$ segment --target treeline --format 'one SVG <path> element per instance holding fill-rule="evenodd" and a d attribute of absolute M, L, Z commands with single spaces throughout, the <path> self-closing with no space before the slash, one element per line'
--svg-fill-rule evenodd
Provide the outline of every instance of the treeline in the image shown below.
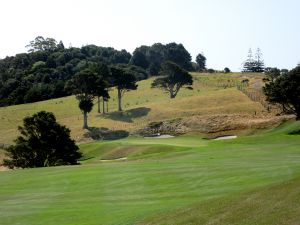
<path fill-rule="evenodd" d="M 125 50 L 119 51 L 113 48 L 93 45 L 89 45 L 79 48 L 73 47 L 65 48 L 62 41 L 58 42 L 52 38 L 44 38 L 40 36 L 28 44 L 28 53 L 22 53 L 15 56 L 5 58 L 0 60 L 0 106 L 28 103 L 55 98 L 67 96 L 73 94 L 65 88 L 67 82 L 76 74 L 96 64 L 103 64 L 109 67 L 120 65 L 124 68 L 133 72 L 137 80 L 145 79 L 149 76 L 158 75 L 162 65 L 166 61 L 170 61 L 174 62 L 186 70 L 196 70 L 193 65 L 191 56 L 182 44 L 171 43 L 165 45 L 158 43 L 151 46 L 142 46 L 136 49 L 132 55 Z"/>

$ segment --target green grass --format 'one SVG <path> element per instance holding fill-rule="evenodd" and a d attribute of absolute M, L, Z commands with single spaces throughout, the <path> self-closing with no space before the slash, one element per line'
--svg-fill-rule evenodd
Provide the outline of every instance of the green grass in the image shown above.
<path fill-rule="evenodd" d="M 98 114 L 96 105 L 89 115 L 88 121 L 90 127 L 104 127 L 115 130 L 118 129 L 132 131 L 147 125 L 150 122 L 190 117 L 196 115 L 233 114 L 244 114 L 253 116 L 254 112 L 259 113 L 265 110 L 260 104 L 252 101 L 246 96 L 235 88 L 225 88 L 213 86 L 230 79 L 239 83 L 245 74 L 234 73 L 230 74 L 201 74 L 193 73 L 195 80 L 193 86 L 194 90 L 181 89 L 176 99 L 170 99 L 168 95 L 161 90 L 151 88 L 151 84 L 153 78 L 139 82 L 138 91 L 131 91 L 126 93 L 123 99 L 123 107 L 125 112 L 121 114 L 115 112 L 117 109 L 117 94 L 115 88 L 110 91 L 111 98 L 109 104 L 109 108 L 110 114 L 105 116 Z M 18 134 L 17 127 L 22 125 L 22 121 L 25 116 L 29 116 L 41 110 L 49 111 L 54 113 L 59 122 L 70 128 L 72 137 L 77 141 L 81 141 L 83 132 L 82 127 L 82 115 L 78 107 L 78 101 L 72 96 L 63 98 L 34 103 L 0 108 L 0 144 L 11 144 Z M 202 81 L 209 81 L 212 86 L 208 86 Z M 247 76 L 254 77 L 255 75 L 248 74 Z"/>
<path fill-rule="evenodd" d="M 98 142 L 79 145 L 85 157 L 83 165 L 63 167 L 19 170 L 0 173 L 0 217 L 1 225 L 12 224 L 48 224 L 90 224 L 197 224 L 297 224 L 300 215 L 299 202 L 300 156 L 300 135 L 289 135 L 290 131 L 299 130 L 300 122 L 289 122 L 273 130 L 262 131 L 255 135 L 232 140 L 216 141 L 203 140 L 200 136 L 184 136 L 168 139 L 146 139 L 134 137 L 111 142 Z M 108 156 L 113 158 L 120 155 L 128 157 L 126 161 L 117 161 L 103 162 L 99 160 Z"/>

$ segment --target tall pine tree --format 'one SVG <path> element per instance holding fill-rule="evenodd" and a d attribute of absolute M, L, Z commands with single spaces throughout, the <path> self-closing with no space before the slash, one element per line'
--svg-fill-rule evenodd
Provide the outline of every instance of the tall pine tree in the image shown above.
<path fill-rule="evenodd" d="M 257 50 L 255 54 L 255 57 L 253 57 L 252 49 L 250 48 L 248 52 L 248 56 L 246 61 L 243 64 L 243 72 L 263 72 L 264 70 L 264 62 L 262 56 L 262 54 L 260 48 L 257 48 Z"/>

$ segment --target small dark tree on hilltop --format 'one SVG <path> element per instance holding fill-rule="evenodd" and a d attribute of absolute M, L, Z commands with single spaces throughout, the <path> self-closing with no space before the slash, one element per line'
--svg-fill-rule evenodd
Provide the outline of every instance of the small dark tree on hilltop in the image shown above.
<path fill-rule="evenodd" d="M 203 71 L 206 70 L 206 57 L 202 54 L 198 54 L 196 57 L 196 63 L 197 61 L 199 71 Z"/>
<path fill-rule="evenodd" d="M 297 120 L 300 120 L 300 66 L 299 66 L 287 73 L 288 74 L 281 75 L 274 80 L 266 84 L 264 88 L 264 91 L 267 97 L 267 100 L 271 102 L 272 103 L 276 103 L 281 104 L 284 112 L 294 114 L 296 115 Z"/>
<path fill-rule="evenodd" d="M 230 73 L 232 71 L 227 67 L 224 68 L 224 73 Z"/>
<path fill-rule="evenodd" d="M 118 93 L 118 111 L 122 111 L 122 98 L 125 93 L 126 92 L 132 90 L 136 90 L 138 86 L 136 83 L 137 81 L 137 79 L 134 72 L 130 69 L 125 67 L 122 67 L 122 65 L 119 65 L 111 67 L 112 83 L 116 88 Z"/>
<path fill-rule="evenodd" d="M 170 94 L 170 98 L 175 98 L 181 88 L 181 87 L 185 86 L 189 89 L 192 89 L 191 85 L 193 84 L 193 79 L 191 75 L 185 70 L 176 64 L 170 61 L 168 61 L 163 64 L 161 74 L 162 72 L 163 77 L 160 77 L 154 80 L 152 84 L 152 88 L 157 88 L 155 87 L 161 88 L 166 91 Z"/>
<path fill-rule="evenodd" d="M 25 117 L 23 121 L 23 126 L 18 128 L 21 134 L 15 141 L 15 145 L 10 146 L 7 150 L 7 152 L 9 159 L 4 160 L 4 165 L 12 168 L 16 167 L 20 168 L 37 167 L 44 167 L 62 165 L 73 165 L 77 164 L 77 160 L 82 156 L 74 141 L 70 137 L 70 130 L 64 126 L 57 123 L 54 114 L 49 112 L 41 111 L 30 117 Z"/>

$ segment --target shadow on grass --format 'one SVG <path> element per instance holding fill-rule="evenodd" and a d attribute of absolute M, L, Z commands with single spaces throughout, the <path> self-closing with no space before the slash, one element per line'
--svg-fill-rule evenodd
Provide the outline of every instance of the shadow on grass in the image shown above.
<path fill-rule="evenodd" d="M 89 126 L 88 131 L 85 135 L 86 137 L 91 138 L 94 140 L 115 140 L 125 138 L 129 136 L 129 132 L 124 130 L 109 130 L 111 129 L 101 127 L 101 128 L 94 127 L 90 127 Z"/>
<path fill-rule="evenodd" d="M 288 134 L 293 135 L 300 135 L 300 128 L 299 130 L 295 130 L 288 133 Z"/>
<path fill-rule="evenodd" d="M 133 123 L 133 119 L 145 116 L 149 113 L 151 109 L 150 108 L 142 107 L 138 107 L 140 108 L 131 109 L 126 111 L 120 112 L 112 112 L 105 115 L 103 116 L 106 118 L 111 119 L 116 121 L 120 121 L 124 122 Z"/>

